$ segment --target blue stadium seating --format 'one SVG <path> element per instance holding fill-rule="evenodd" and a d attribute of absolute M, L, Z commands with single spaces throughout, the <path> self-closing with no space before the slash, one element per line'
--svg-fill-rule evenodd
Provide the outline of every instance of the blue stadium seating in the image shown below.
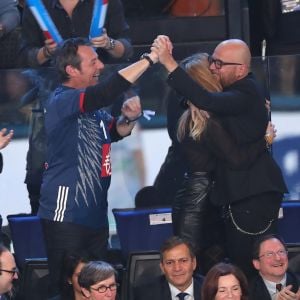
<path fill-rule="evenodd" d="M 133 209 L 113 209 L 113 213 L 116 220 L 117 232 L 120 240 L 120 244 L 123 258 L 127 259 L 129 253 L 139 251 L 158 251 L 163 241 L 172 235 L 171 208 L 155 208 Z M 12 215 L 7 217 L 10 229 L 13 246 L 17 263 L 21 269 L 24 264 L 26 259 L 35 258 L 46 258 L 46 252 L 43 238 L 42 229 L 39 217 L 28 215 Z M 300 201 L 285 201 L 282 203 L 283 213 L 283 217 L 278 220 L 279 234 L 283 237 L 287 244 L 300 244 Z"/>
<path fill-rule="evenodd" d="M 132 209 L 112 209 L 116 222 L 117 232 L 119 237 L 123 258 L 127 259 L 129 253 L 139 251 L 155 251 L 159 250 L 162 243 L 164 241 L 169 237 L 173 235 L 171 219 L 171 208 L 153 208 L 137 209 L 132 208 Z"/>
<path fill-rule="evenodd" d="M 11 233 L 11 237 L 13 244 L 14 251 L 17 264 L 19 268 L 23 268 L 26 259 L 35 258 L 46 258 L 46 253 L 42 230 L 41 222 L 39 217 L 35 216 L 27 215 L 11 215 L 7 217 Z"/>
<path fill-rule="evenodd" d="M 278 229 L 279 233 L 283 238 L 287 244 L 300 244 L 300 229 L 299 231 L 300 225 L 300 201 L 284 201 L 282 204 L 283 214 L 283 218 L 278 219 Z"/>

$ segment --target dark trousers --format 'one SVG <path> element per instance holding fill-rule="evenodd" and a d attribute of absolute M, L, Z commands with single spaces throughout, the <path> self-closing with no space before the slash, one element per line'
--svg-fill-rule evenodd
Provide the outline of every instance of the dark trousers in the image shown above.
<path fill-rule="evenodd" d="M 224 248 L 223 221 L 220 216 L 219 209 L 213 206 L 207 197 L 211 187 L 211 181 L 208 174 L 204 172 L 197 172 L 186 176 L 183 182 L 183 186 L 179 189 L 173 202 L 172 210 L 173 230 L 174 234 L 187 239 L 194 247 L 197 258 L 197 271 L 198 271 L 205 275 L 210 268 L 216 263 L 223 259 L 224 255 L 223 248 Z"/>
<path fill-rule="evenodd" d="M 241 200 L 235 203 L 231 204 L 230 209 L 226 208 L 225 216 L 226 241 L 228 254 L 231 261 L 242 269 L 248 278 L 252 278 L 256 273 L 252 265 L 252 256 L 253 244 L 258 237 L 268 234 L 277 234 L 277 225 L 278 213 L 281 205 L 282 197 L 282 193 L 268 192 Z"/>
<path fill-rule="evenodd" d="M 109 231 L 107 227 L 96 230 L 82 225 L 64 222 L 58 222 L 42 219 L 42 223 L 48 259 L 49 273 L 49 296 L 52 297 L 60 293 L 61 271 L 64 255 L 69 252 L 80 251 L 84 251 L 89 255 L 90 259 L 102 260 L 106 260 Z"/>
<path fill-rule="evenodd" d="M 37 214 L 39 207 L 40 191 L 41 185 L 40 183 L 36 183 L 32 184 L 27 183 L 28 197 L 29 195 L 31 210 L 31 214 L 36 215 L 38 215 Z"/>

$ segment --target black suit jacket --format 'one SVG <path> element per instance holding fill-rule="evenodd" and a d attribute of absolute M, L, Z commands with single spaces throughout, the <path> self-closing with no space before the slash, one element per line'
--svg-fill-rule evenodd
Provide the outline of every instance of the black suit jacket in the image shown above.
<path fill-rule="evenodd" d="M 271 300 L 271 297 L 263 280 L 261 276 L 259 274 L 258 276 L 254 278 L 252 282 L 250 283 L 249 296 L 249 300 Z M 299 282 L 298 282 L 296 277 L 293 273 L 287 272 L 287 279 L 286 286 L 291 285 L 293 286 L 292 291 L 295 292 L 298 290 L 299 286 Z"/>
<path fill-rule="evenodd" d="M 129 299 L 132 300 L 171 300 L 171 294 L 169 286 L 165 276 L 160 276 L 154 281 L 148 284 L 144 284 L 136 287 L 134 289 L 134 299 Z M 194 277 L 194 299 L 197 300 L 201 300 L 201 293 L 202 279 L 195 279 Z"/>
<path fill-rule="evenodd" d="M 229 133 L 238 145 L 246 145 L 254 142 L 260 139 L 264 136 L 268 121 L 267 112 L 265 106 L 265 100 L 261 89 L 252 74 L 251 74 L 227 87 L 222 93 L 209 93 L 193 80 L 189 76 L 184 70 L 179 67 L 169 75 L 168 82 L 175 90 L 188 99 L 196 106 L 216 114 L 221 121 L 224 127 Z M 272 157 L 266 149 L 257 159 L 250 168 L 243 170 L 232 170 L 224 161 L 219 161 L 215 176 L 216 183 L 211 195 L 212 202 L 217 205 L 222 205 L 238 201 L 247 197 L 267 192 L 278 192 L 283 193 L 287 192 L 281 171 Z"/>

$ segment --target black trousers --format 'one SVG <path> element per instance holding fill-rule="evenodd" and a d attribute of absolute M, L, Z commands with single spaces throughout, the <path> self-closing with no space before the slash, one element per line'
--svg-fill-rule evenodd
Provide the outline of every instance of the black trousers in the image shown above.
<path fill-rule="evenodd" d="M 184 176 L 186 169 L 186 167 L 181 157 L 173 146 L 169 147 L 167 155 L 164 162 L 161 167 L 157 176 L 156 177 L 153 185 L 157 191 L 159 199 L 159 205 L 164 206 L 172 206 L 177 192 L 181 186 L 184 180 Z"/>
<path fill-rule="evenodd" d="M 27 186 L 28 194 L 30 202 L 31 210 L 31 214 L 36 215 L 38 215 L 37 214 L 39 207 L 40 192 L 41 184 L 39 183 L 27 183 Z"/>
<path fill-rule="evenodd" d="M 231 261 L 242 269 L 248 278 L 255 276 L 256 272 L 252 264 L 252 258 L 253 244 L 258 237 L 268 234 L 277 234 L 277 224 L 278 214 L 281 204 L 283 196 L 282 193 L 272 192 L 265 193 L 246 198 L 232 204 L 228 207 L 225 208 L 226 245 L 228 254 Z"/>
<path fill-rule="evenodd" d="M 85 251 L 90 258 L 96 260 L 106 260 L 107 250 L 109 231 L 107 227 L 96 230 L 82 225 L 71 223 L 50 221 L 52 220 L 41 219 L 42 223 L 48 259 L 49 275 L 50 284 L 49 285 L 49 297 L 56 296 L 60 291 L 62 273 L 61 271 L 63 262 L 63 258 L 66 253 L 76 251 Z"/>
<path fill-rule="evenodd" d="M 223 221 L 218 208 L 213 206 L 209 200 L 208 196 L 212 183 L 207 173 L 203 172 L 197 172 L 199 173 L 188 174 L 184 180 L 182 188 L 179 189 L 173 203 L 172 210 L 172 217 L 174 234 L 185 238 L 191 242 L 195 249 L 198 263 L 197 264 L 197 270 L 201 272 L 203 275 L 217 262 L 223 259 L 224 255 L 223 251 L 224 247 Z"/>

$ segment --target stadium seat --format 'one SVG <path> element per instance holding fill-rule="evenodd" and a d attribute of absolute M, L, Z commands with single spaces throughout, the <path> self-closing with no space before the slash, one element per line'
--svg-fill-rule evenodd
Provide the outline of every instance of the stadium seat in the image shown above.
<path fill-rule="evenodd" d="M 17 266 L 22 269 L 25 263 L 26 259 L 35 258 L 46 258 L 46 253 L 40 218 L 36 216 L 26 215 L 8 215 L 7 218 L 9 225 L 11 233 L 11 237 L 13 245 Z"/>
<path fill-rule="evenodd" d="M 126 270 L 123 275 L 124 275 L 122 289 L 122 296 L 121 300 L 129 300 L 133 299 L 133 288 L 139 284 L 143 284 L 152 280 L 156 277 L 161 276 L 162 272 L 160 268 L 160 253 L 156 251 L 146 251 L 142 252 L 134 252 L 130 253 L 127 264 Z"/>
<path fill-rule="evenodd" d="M 299 232 L 300 224 L 300 201 L 283 201 L 282 204 L 283 213 L 283 217 L 278 219 L 278 229 L 279 233 L 287 244 L 300 244 L 300 230 Z"/>
<path fill-rule="evenodd" d="M 28 300 L 38 300 L 47 299 L 47 294 L 49 282 L 49 275 L 47 259 L 45 257 L 40 259 L 26 259 L 21 277 L 21 283 L 20 288 L 17 299 Z"/>
<path fill-rule="evenodd" d="M 163 242 L 168 238 L 173 235 L 171 213 L 171 208 L 154 208 L 136 209 L 133 208 L 129 209 L 112 209 L 116 222 L 117 233 L 119 237 L 122 254 L 124 259 L 126 260 L 130 252 L 142 251 L 159 250 Z"/>

